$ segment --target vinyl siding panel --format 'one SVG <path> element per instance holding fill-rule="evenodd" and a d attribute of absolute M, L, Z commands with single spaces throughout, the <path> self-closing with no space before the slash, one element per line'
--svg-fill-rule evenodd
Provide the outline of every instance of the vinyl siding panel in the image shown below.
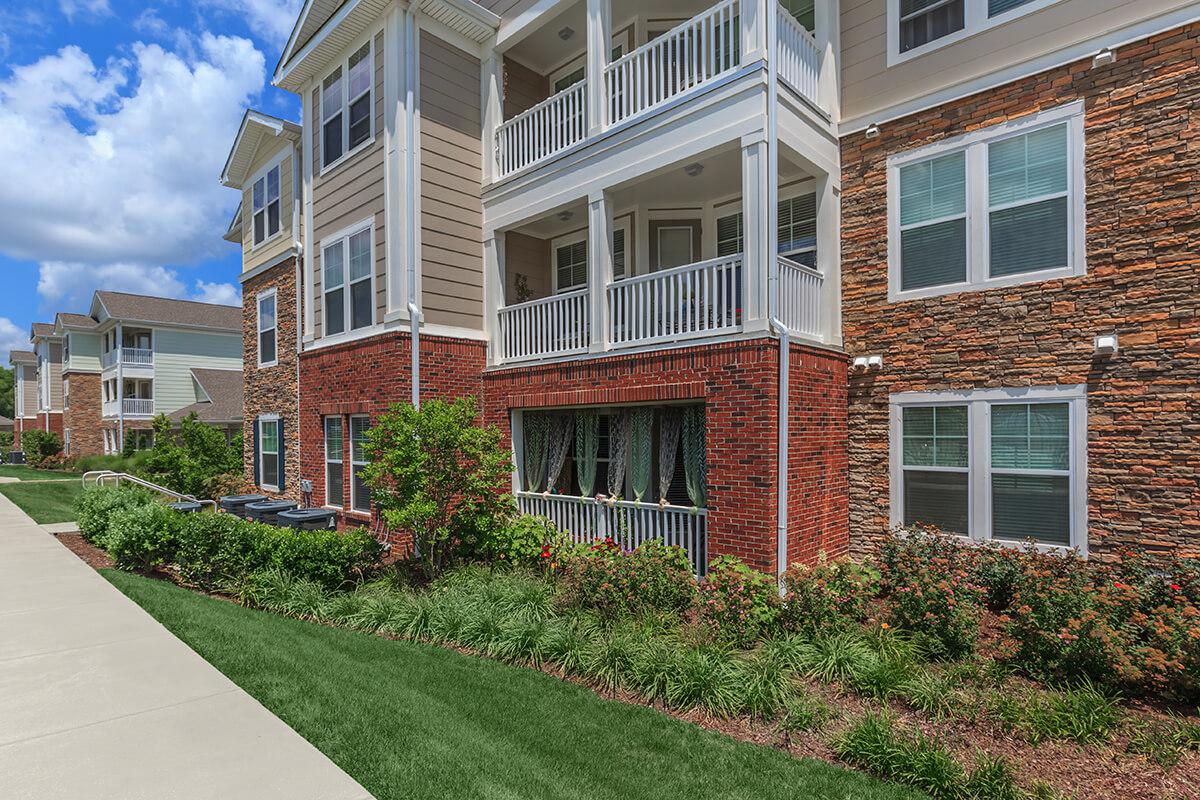
<path fill-rule="evenodd" d="M 154 332 L 154 382 L 155 412 L 168 414 L 197 401 L 191 370 L 195 368 L 242 370 L 243 338 L 241 334 L 217 334 L 156 328 Z"/>
<path fill-rule="evenodd" d="M 374 38 L 373 53 L 375 74 L 374 97 L 374 140 L 363 149 L 321 174 L 320 86 L 314 89 L 309 98 L 310 105 L 306 119 L 314 120 L 309 133 L 312 137 L 313 176 L 312 181 L 313 253 L 310 275 L 315 299 L 313 307 L 314 334 L 319 338 L 323 335 L 322 260 L 321 245 L 333 240 L 328 238 L 349 226 L 371 219 L 375 225 L 375 290 L 376 298 L 375 323 L 382 322 L 386 309 L 386 246 L 384 120 L 384 38 L 381 32 Z"/>
<path fill-rule="evenodd" d="M 427 323 L 482 330 L 482 211 L 480 197 L 481 169 L 481 105 L 479 83 L 480 61 L 427 32 L 422 32 L 420 46 L 421 132 L 421 263 L 422 308 Z"/>
<path fill-rule="evenodd" d="M 290 251 L 294 238 L 292 228 L 294 181 L 293 155 L 283 157 L 280 167 L 280 232 L 276 237 L 265 242 L 257 248 L 253 248 L 253 179 L 259 170 L 279 155 L 280 147 L 259 149 L 250 172 L 251 180 L 243 189 L 243 220 L 242 224 L 243 238 L 242 242 L 244 270 L 248 271 L 272 260 Z"/>
<path fill-rule="evenodd" d="M 516 285 L 518 276 L 523 275 L 530 293 L 527 299 L 531 300 L 550 296 L 551 290 L 550 261 L 550 241 L 525 234 L 510 232 L 505 237 L 505 304 L 513 304 L 519 302 Z"/>
<path fill-rule="evenodd" d="M 35 366 L 24 365 L 21 367 L 22 373 L 21 387 L 22 397 L 22 411 L 24 416 L 29 417 L 35 416 L 37 412 L 37 371 Z"/>
<path fill-rule="evenodd" d="M 501 17 L 503 22 L 510 22 L 526 10 L 534 5 L 535 0 L 479 0 L 479 4 Z"/>
<path fill-rule="evenodd" d="M 64 371 L 88 371 L 97 372 L 101 370 L 101 336 L 94 334 L 71 332 L 70 337 L 70 354 L 69 363 L 64 364 Z"/>
<path fill-rule="evenodd" d="M 549 83 L 548 78 L 509 58 L 504 58 L 504 93 L 503 116 L 507 120 L 528 109 L 545 99 L 549 96 Z"/>
<path fill-rule="evenodd" d="M 889 68 L 887 64 L 887 0 L 849 0 L 841 5 L 842 84 L 842 115 L 847 118 L 862 116 L 984 76 L 1188 5 L 1184 0 L 1064 0 L 945 46 L 931 50 Z"/>
<path fill-rule="evenodd" d="M 63 398 L 62 379 L 63 366 L 62 361 L 62 343 L 52 343 L 49 347 L 49 358 L 48 365 L 50 373 L 50 388 L 49 395 L 50 411 L 61 411 Z"/>

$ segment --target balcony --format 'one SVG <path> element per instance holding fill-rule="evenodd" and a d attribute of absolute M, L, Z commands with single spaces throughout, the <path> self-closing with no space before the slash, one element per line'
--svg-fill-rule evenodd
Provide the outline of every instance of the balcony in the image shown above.
<path fill-rule="evenodd" d="M 615 42 L 611 50 L 598 52 L 594 44 L 583 57 L 588 63 L 557 82 L 548 66 L 546 76 L 520 68 L 535 97 L 539 86 L 566 87 L 525 108 L 528 98 L 505 98 L 511 117 L 496 126 L 494 179 L 502 180 L 543 163 L 580 145 L 702 92 L 754 62 L 774 60 L 780 83 L 828 120 L 831 107 L 830 92 L 825 88 L 832 80 L 832 64 L 825 65 L 819 38 L 775 0 L 724 0 L 630 50 L 632 32 L 612 36 L 613 24 L 598 32 L 592 14 L 587 14 L 588 41 Z M 569 51 L 540 55 L 554 49 L 550 39 L 540 30 L 512 50 L 520 62 L 550 63 L 546 59 L 569 56 Z M 572 31 L 582 13 L 578 5 L 546 24 L 545 29 L 558 29 L 559 38 Z M 775 14 L 774 41 L 768 43 L 766 15 Z"/>
<path fill-rule="evenodd" d="M 154 416 L 154 400 L 150 398 L 123 398 L 122 403 L 123 411 L 125 416 Z"/>
<path fill-rule="evenodd" d="M 123 366 L 140 367 L 154 367 L 154 352 L 151 348 L 121 347 L 104 352 L 101 357 L 102 367 L 106 369 L 117 366 L 118 360 Z"/>

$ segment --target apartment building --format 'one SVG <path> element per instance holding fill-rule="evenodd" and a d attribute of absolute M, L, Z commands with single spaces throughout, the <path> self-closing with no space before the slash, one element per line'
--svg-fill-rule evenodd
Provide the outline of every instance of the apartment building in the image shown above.
<path fill-rule="evenodd" d="M 9 359 L 14 375 L 14 417 L 13 421 L 14 449 L 20 449 L 20 438 L 23 431 L 36 428 L 38 423 L 37 410 L 37 356 L 33 351 L 11 350 Z"/>
<path fill-rule="evenodd" d="M 297 318 L 297 421 L 260 428 L 248 462 L 257 481 L 287 472 L 350 525 L 372 520 L 368 489 L 357 479 L 363 433 L 389 404 L 471 393 L 514 450 L 513 490 L 523 510 L 546 515 L 578 537 L 660 538 L 686 547 L 698 571 L 714 556 L 731 553 L 768 572 L 824 552 L 863 551 L 891 525 L 924 521 L 976 539 L 1022 540 L 1107 554 L 1136 545 L 1187 549 L 1200 529 L 1196 257 L 1194 124 L 1199 4 L 1156 0 L 1137 4 L 1090 0 L 725 0 L 715 3 L 537 0 L 477 5 L 466 0 L 305 2 L 274 79 L 302 99 L 302 126 L 248 114 L 226 180 L 244 193 L 232 241 L 272 235 L 270 202 L 282 232 L 290 191 L 262 168 L 294 159 L 292 251 L 246 262 L 247 283 L 277 268 L 296 305 L 246 303 L 246 355 L 287 408 L 292 378 L 261 355 L 282 347 L 282 321 Z"/>
<path fill-rule="evenodd" d="M 62 338 L 56 334 L 53 323 L 32 323 L 30 331 L 30 344 L 36 358 L 36 427 L 47 431 L 63 435 L 62 354 Z"/>
<path fill-rule="evenodd" d="M 159 413 L 180 418 L 193 411 L 207 422 L 232 432 L 241 429 L 240 392 L 232 401 L 229 395 L 240 387 L 242 312 L 237 307 L 97 290 L 87 314 L 59 313 L 51 330 L 61 346 L 59 386 L 64 452 L 67 456 L 119 453 L 128 445 L 140 450 L 152 446 L 152 422 Z"/>

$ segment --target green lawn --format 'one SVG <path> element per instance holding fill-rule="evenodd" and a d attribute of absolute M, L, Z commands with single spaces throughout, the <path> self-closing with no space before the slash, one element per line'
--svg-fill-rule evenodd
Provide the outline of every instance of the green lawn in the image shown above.
<path fill-rule="evenodd" d="M 9 477 L 16 478 L 22 481 L 39 480 L 74 480 L 78 481 L 83 477 L 81 473 L 41 470 L 23 465 L 0 465 L 0 477 Z"/>
<path fill-rule="evenodd" d="M 75 518 L 73 505 L 75 500 L 84 491 L 80 482 L 54 481 L 56 482 L 34 483 L 27 482 L 0 484 L 0 491 L 23 510 L 39 524 L 45 524 L 71 521 Z"/>
<path fill-rule="evenodd" d="M 776 750 L 744 744 L 643 708 L 603 700 L 588 690 L 541 673 L 430 646 L 416 645 L 290 619 L 189 592 L 172 584 L 108 569 L 103 575 L 200 654 L 336 762 L 380 800 L 419 798 L 610 798 L 615 799 L 788 798 L 876 800 L 911 799 L 922 795 L 817 761 L 794 759 Z"/>

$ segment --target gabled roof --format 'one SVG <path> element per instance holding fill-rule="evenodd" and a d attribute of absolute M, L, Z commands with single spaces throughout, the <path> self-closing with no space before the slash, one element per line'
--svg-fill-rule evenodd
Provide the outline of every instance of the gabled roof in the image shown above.
<path fill-rule="evenodd" d="M 262 144 L 282 136 L 292 143 L 299 142 L 303 131 L 299 124 L 247 108 L 244 114 L 239 129 L 220 178 L 222 185 L 235 188 L 241 188 L 250 176 L 249 171 Z"/>
<path fill-rule="evenodd" d="M 241 244 L 243 239 L 242 232 L 242 214 L 243 206 L 240 200 L 226 231 L 223 235 L 224 239 L 236 244 Z"/>
<path fill-rule="evenodd" d="M 89 330 L 95 328 L 99 323 L 93 318 L 86 315 L 64 312 L 57 312 L 54 327 L 57 335 L 60 335 L 65 329 L 82 330 Z"/>
<path fill-rule="evenodd" d="M 55 327 L 53 323 L 46 323 L 36 322 L 31 324 L 31 339 L 37 337 L 50 337 L 55 335 Z"/>
<path fill-rule="evenodd" d="M 0 428 L 8 429 L 13 427 L 14 423 L 12 419 L 4 416 L 0 416 Z"/>
<path fill-rule="evenodd" d="M 93 301 L 92 312 L 97 318 L 100 307 L 111 318 L 124 322 L 136 322 L 174 326 L 204 328 L 227 332 L 242 333 L 242 307 L 223 305 L 106 291 L 96 291 Z"/>
<path fill-rule="evenodd" d="M 37 364 L 37 357 L 35 353 L 31 351 L 19 350 L 10 350 L 10 363 L 15 364 Z"/>
<path fill-rule="evenodd" d="M 207 399 L 201 400 L 178 410 L 168 416 L 176 424 L 194 412 L 200 421 L 211 423 L 223 423 L 240 421 L 243 416 L 243 374 L 241 370 L 191 369 L 192 377 Z"/>
<path fill-rule="evenodd" d="M 392 4 L 391 0 L 306 0 L 273 76 L 273 84 L 288 91 L 299 92 L 305 83 L 315 77 L 376 22 Z M 501 18 L 471 0 L 411 0 L 412 7 L 439 21 L 473 41 L 482 43 L 496 33 Z"/>

